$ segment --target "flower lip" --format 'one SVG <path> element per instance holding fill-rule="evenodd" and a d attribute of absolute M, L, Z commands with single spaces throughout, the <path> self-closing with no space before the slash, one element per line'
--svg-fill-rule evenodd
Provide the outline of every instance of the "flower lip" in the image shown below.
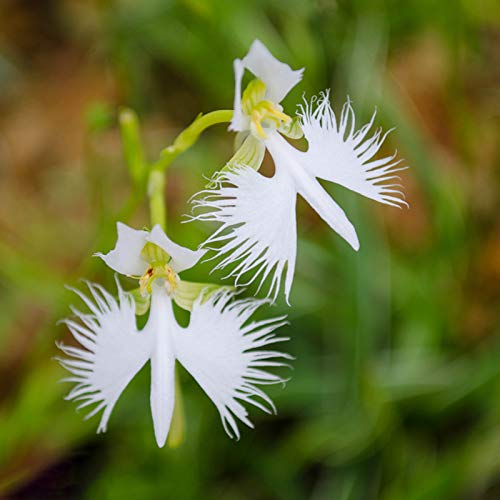
<path fill-rule="evenodd" d="M 65 399 L 78 402 L 78 410 L 93 405 L 87 419 L 102 411 L 98 432 L 105 432 L 114 407 L 129 383 L 149 360 L 151 367 L 151 383 L 150 402 L 155 437 L 159 447 L 164 446 L 169 433 L 175 398 L 175 364 L 176 360 L 190 373 L 217 408 L 224 428 L 230 437 L 239 438 L 238 420 L 252 428 L 247 406 L 253 406 L 267 413 L 275 413 L 276 409 L 271 399 L 259 386 L 278 383 L 284 384 L 287 380 L 268 369 L 285 368 L 293 357 L 271 346 L 290 339 L 277 335 L 274 330 L 288 324 L 284 316 L 250 322 L 250 317 L 267 301 L 252 299 L 232 300 L 235 294 L 223 289 L 209 297 L 200 297 L 194 302 L 189 324 L 185 329 L 176 322 L 170 298 L 164 293 L 153 294 L 150 314 L 144 327 L 140 330 L 136 324 L 134 302 L 130 294 L 123 291 L 118 283 L 118 301 L 100 285 L 88 283 L 90 295 L 74 290 L 88 307 L 89 313 L 73 309 L 76 318 L 64 320 L 78 346 L 58 344 L 65 356 L 56 358 L 71 375 L 63 380 L 75 384 Z"/>
<path fill-rule="evenodd" d="M 252 272 L 250 283 L 258 278 L 261 284 L 272 275 L 268 296 L 275 299 L 280 288 L 283 275 L 286 269 L 284 288 L 287 302 L 293 279 L 297 243 L 295 221 L 296 198 L 299 194 L 322 219 L 356 251 L 361 247 L 356 229 L 344 211 L 319 181 L 333 182 L 361 195 L 387 205 L 398 207 L 408 206 L 401 188 L 398 172 L 408 168 L 396 155 L 380 156 L 379 152 L 389 132 L 383 133 L 381 127 L 373 130 L 375 112 L 366 124 L 356 127 L 354 112 L 349 98 L 338 115 L 333 111 L 328 90 L 299 106 L 299 112 L 287 129 L 269 130 L 266 139 L 260 140 L 249 134 L 254 144 L 239 150 L 230 161 L 232 167 L 219 173 L 214 185 L 194 198 L 194 211 L 200 209 L 192 219 L 219 223 L 219 228 L 201 244 L 212 252 L 211 259 L 221 258 L 215 269 L 230 268 L 228 276 L 234 276 L 236 286 L 243 285 L 240 281 L 245 274 Z M 256 151 L 255 143 L 259 143 L 261 148 L 268 151 L 275 165 L 274 177 L 265 177 L 257 172 L 264 155 Z M 308 146 L 306 151 L 298 150 L 283 137 L 298 138 L 302 132 Z"/>

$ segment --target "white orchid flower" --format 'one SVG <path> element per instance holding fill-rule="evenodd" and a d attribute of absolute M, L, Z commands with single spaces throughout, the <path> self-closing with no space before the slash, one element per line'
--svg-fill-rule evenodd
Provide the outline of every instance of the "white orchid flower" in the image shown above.
<path fill-rule="evenodd" d="M 298 124 L 283 112 L 279 102 L 301 78 L 302 70 L 294 71 L 287 65 L 276 60 L 259 41 L 255 41 L 245 58 L 235 61 L 236 90 L 234 116 L 231 129 L 247 135 L 241 147 L 223 170 L 216 175 L 213 185 L 194 199 L 195 215 L 193 219 L 218 222 L 222 225 L 203 243 L 204 247 L 215 251 L 215 257 L 224 256 L 215 269 L 235 265 L 228 276 L 235 276 L 237 285 L 250 270 L 254 273 L 244 286 L 259 278 L 261 286 L 268 276 L 272 276 L 268 295 L 275 299 L 280 289 L 283 273 L 285 294 L 288 303 L 294 273 L 297 243 L 295 207 L 297 194 L 301 195 L 330 227 L 340 235 L 357 251 L 359 243 L 356 231 L 344 212 L 317 180 L 317 178 L 333 182 L 381 203 L 398 207 L 405 205 L 404 196 L 391 181 L 398 178 L 394 173 L 405 168 L 395 158 L 397 154 L 374 160 L 374 155 L 379 151 L 387 135 L 379 129 L 370 135 L 375 113 L 369 122 L 356 130 L 354 113 L 349 100 L 344 106 L 339 120 L 331 108 L 328 90 L 300 107 L 297 114 Z M 275 165 L 275 174 L 271 179 L 258 173 L 266 148 L 271 155 Z M 290 145 L 281 134 L 294 138 L 299 137 L 302 131 L 308 143 L 308 151 L 302 152 Z M 241 78 L 246 68 L 256 76 L 241 96 Z"/>
<path fill-rule="evenodd" d="M 118 283 L 118 301 L 99 285 L 88 283 L 90 297 L 75 289 L 90 311 L 87 313 L 72 309 L 77 320 L 69 319 L 65 321 L 73 336 L 83 348 L 64 345 L 58 345 L 69 358 L 59 359 L 60 363 L 73 374 L 65 380 L 76 384 L 65 399 L 81 402 L 78 408 L 96 404 L 87 418 L 103 410 L 97 432 L 104 432 L 113 409 L 123 390 L 147 361 L 151 361 L 151 387 L 150 398 L 155 438 L 161 448 L 167 440 L 174 406 L 175 386 L 175 360 L 179 361 L 198 383 L 218 409 L 225 430 L 230 437 L 240 437 L 236 419 L 253 428 L 243 403 L 248 403 L 269 413 L 276 411 L 273 402 L 257 385 L 285 382 L 281 377 L 267 372 L 265 368 L 284 366 L 283 359 L 292 359 L 289 355 L 273 350 L 259 350 L 259 348 L 289 339 L 276 336 L 273 331 L 287 322 L 283 317 L 247 323 L 250 316 L 266 301 L 250 299 L 232 301 L 233 293 L 225 287 L 210 294 L 202 291 L 192 302 L 190 322 L 187 328 L 179 326 L 174 316 L 172 300 L 177 300 L 182 288 L 178 273 L 193 266 L 204 252 L 195 252 L 172 243 L 158 225 L 151 232 L 134 230 L 120 223 L 118 227 L 119 238 L 115 249 L 101 257 L 112 269 L 127 275 L 142 275 L 141 284 L 144 291 L 152 296 L 148 321 L 140 331 L 136 325 L 136 309 L 132 295 L 123 291 Z"/>

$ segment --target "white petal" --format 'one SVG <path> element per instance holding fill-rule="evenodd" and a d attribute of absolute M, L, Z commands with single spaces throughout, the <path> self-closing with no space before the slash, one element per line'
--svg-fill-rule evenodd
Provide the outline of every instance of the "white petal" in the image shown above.
<path fill-rule="evenodd" d="M 108 266 L 119 273 L 131 276 L 141 276 L 149 266 L 141 257 L 141 251 L 146 243 L 147 231 L 139 230 L 135 230 L 118 221 L 117 226 L 118 238 L 115 248 L 106 254 L 98 253 L 95 255 L 103 259 Z"/>
<path fill-rule="evenodd" d="M 347 241 L 355 250 L 359 250 L 359 243 L 355 229 L 345 214 L 345 213 L 324 189 L 315 178 L 305 171 L 300 162 L 303 158 L 304 154 L 294 148 L 283 138 L 278 133 L 272 132 L 266 140 L 266 145 L 275 163 L 277 172 L 286 170 L 293 178 L 298 193 L 303 197 L 328 225 Z"/>
<path fill-rule="evenodd" d="M 279 103 L 302 78 L 304 69 L 296 70 L 292 70 L 289 65 L 280 61 L 274 57 L 261 41 L 255 39 L 248 53 L 242 60 L 244 67 L 250 71 L 258 78 L 264 82 L 266 86 L 266 98 L 275 103 Z"/>
<path fill-rule="evenodd" d="M 164 447 L 169 431 L 175 402 L 175 358 L 171 339 L 173 335 L 179 328 L 173 313 L 171 300 L 163 289 L 157 288 L 153 292 L 149 319 L 145 328 L 155 339 L 154 349 L 151 358 L 151 382 L 150 401 L 156 441 L 159 447 Z"/>
<path fill-rule="evenodd" d="M 271 399 L 256 386 L 260 384 L 283 383 L 284 379 L 265 370 L 270 367 L 287 366 L 282 359 L 292 359 L 289 355 L 273 350 L 255 350 L 260 347 L 289 339 L 277 337 L 272 331 L 285 324 L 284 317 L 245 324 L 254 311 L 265 302 L 252 299 L 241 300 L 229 303 L 233 295 L 228 292 L 218 292 L 204 302 L 199 300 L 195 303 L 188 328 L 175 334 L 174 341 L 176 356 L 179 361 L 194 378 L 216 406 L 220 414 L 224 428 L 229 436 L 239 438 L 239 432 L 236 419 L 240 420 L 250 427 L 253 427 L 243 403 L 249 403 L 269 413 L 276 411 Z"/>
<path fill-rule="evenodd" d="M 236 170 L 221 173 L 216 179 L 217 189 L 203 191 L 204 196 L 194 200 L 194 206 L 198 213 L 193 219 L 218 222 L 222 225 L 204 242 L 203 247 L 215 250 L 217 256 L 225 256 L 215 269 L 238 263 L 228 276 L 236 276 L 237 285 L 246 273 L 251 271 L 251 282 L 258 278 L 262 284 L 270 274 L 272 278 L 269 294 L 275 298 L 280 288 L 282 275 L 286 267 L 285 292 L 288 299 L 293 278 L 296 254 L 296 227 L 295 214 L 296 192 L 291 180 L 284 171 L 271 178 L 266 178 L 251 168 L 243 166 Z"/>
<path fill-rule="evenodd" d="M 249 127 L 248 118 L 243 113 L 241 105 L 241 84 L 245 68 L 242 60 L 236 59 L 233 64 L 235 79 L 235 86 L 233 111 L 233 117 L 228 130 L 239 131 L 247 130 Z"/>
<path fill-rule="evenodd" d="M 266 87 L 266 99 L 278 104 L 302 78 L 304 69 L 296 70 L 292 70 L 290 66 L 276 59 L 269 51 L 259 40 L 255 40 L 252 45 L 248 53 L 242 60 L 238 59 L 234 60 L 235 86 L 234 109 L 234 115 L 229 130 L 240 131 L 249 129 L 249 124 L 248 119 L 243 113 L 241 107 L 241 83 L 245 69 L 251 71 L 254 75 L 265 83 Z"/>
<path fill-rule="evenodd" d="M 70 357 L 59 359 L 60 364 L 74 375 L 69 379 L 77 384 L 65 398 L 80 402 L 79 409 L 97 403 L 87 418 L 104 409 L 97 432 L 104 432 L 113 408 L 124 389 L 149 358 L 153 347 L 153 338 L 147 331 L 139 332 L 136 327 L 135 318 L 135 305 L 130 295 L 125 293 L 119 287 L 119 300 L 117 301 L 99 285 L 88 284 L 91 297 L 86 296 L 80 292 L 75 290 L 90 309 L 91 315 L 74 310 L 81 322 L 66 319 L 66 323 L 75 339 L 82 345 L 84 349 L 59 344 L 60 349 Z"/>
<path fill-rule="evenodd" d="M 304 172 L 304 176 L 300 178 L 298 189 L 299 194 L 304 198 L 328 225 L 349 243 L 354 250 L 359 250 L 359 242 L 355 228 L 349 220 L 342 209 L 331 197 L 319 183 L 318 181 Z"/>
<path fill-rule="evenodd" d="M 203 250 L 194 251 L 181 246 L 169 239 L 163 230 L 159 225 L 155 225 L 152 230 L 146 238 L 147 241 L 155 244 L 167 252 L 171 257 L 170 265 L 175 272 L 179 273 L 194 266 L 206 252 Z"/>
<path fill-rule="evenodd" d="M 367 136 L 374 122 L 375 112 L 369 122 L 356 131 L 354 113 L 349 100 L 344 106 L 339 121 L 330 105 L 328 90 L 318 98 L 302 106 L 299 114 L 302 120 L 302 127 L 310 147 L 301 161 L 310 174 L 342 185 L 367 197 L 386 204 L 399 207 L 407 204 L 401 191 L 397 188 L 401 186 L 396 183 L 386 183 L 400 178 L 393 174 L 408 167 L 401 166 L 401 161 L 395 160 L 396 154 L 379 159 L 373 159 L 374 155 L 378 152 L 388 133 L 383 134 L 380 128 L 372 136 Z"/>

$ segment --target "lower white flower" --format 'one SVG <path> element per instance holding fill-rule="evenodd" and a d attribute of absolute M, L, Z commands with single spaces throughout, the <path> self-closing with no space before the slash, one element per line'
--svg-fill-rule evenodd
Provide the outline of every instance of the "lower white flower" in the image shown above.
<path fill-rule="evenodd" d="M 255 273 L 250 280 L 260 279 L 262 284 L 268 276 L 272 276 L 268 295 L 275 299 L 280 289 L 283 273 L 285 294 L 288 302 L 294 273 L 296 253 L 296 224 L 295 209 L 297 193 L 301 195 L 330 227 L 346 240 L 355 250 L 359 250 L 359 241 L 354 227 L 344 212 L 317 180 L 318 178 L 334 182 L 381 203 L 398 207 L 407 206 L 399 184 L 391 182 L 399 178 L 394 173 L 405 168 L 395 155 L 373 160 L 387 136 L 379 130 L 369 136 L 375 117 L 356 131 L 354 113 L 350 102 L 345 103 L 339 121 L 330 105 L 329 93 L 325 92 L 317 99 L 300 107 L 301 128 L 308 143 L 308 151 L 302 152 L 290 145 L 276 129 L 267 129 L 263 141 L 275 164 L 275 175 L 271 178 L 264 177 L 256 171 L 254 166 L 242 165 L 218 173 L 214 179 L 215 188 L 202 191 L 193 201 L 195 212 L 193 219 L 218 222 L 222 225 L 202 244 L 223 258 L 215 269 L 233 265 L 228 276 L 235 276 L 238 285 L 249 270 Z"/>
<path fill-rule="evenodd" d="M 266 301 L 251 299 L 233 300 L 234 294 L 228 287 L 183 281 L 178 274 L 196 264 L 205 251 L 193 251 L 173 243 L 158 225 L 151 232 L 135 230 L 118 222 L 118 240 L 115 248 L 106 254 L 97 254 L 114 270 L 139 279 L 139 294 L 125 293 L 118 284 L 118 301 L 99 285 L 89 284 L 90 297 L 75 289 L 88 308 L 89 314 L 72 309 L 77 320 L 69 319 L 65 321 L 72 334 L 83 348 L 58 344 L 62 351 L 69 356 L 58 361 L 73 374 L 65 381 L 77 383 L 65 399 L 80 401 L 79 409 L 96 403 L 88 418 L 103 410 L 98 432 L 105 431 L 112 409 L 126 386 L 148 360 L 151 364 L 151 406 L 156 442 L 163 447 L 168 435 L 174 406 L 175 389 L 174 376 L 175 360 L 179 361 L 194 378 L 217 407 L 226 431 L 231 437 L 239 437 L 236 418 L 252 428 L 244 402 L 268 412 L 276 411 L 272 401 L 257 385 L 285 382 L 283 378 L 267 372 L 265 368 L 286 366 L 282 359 L 293 359 L 289 355 L 278 351 L 257 349 L 289 339 L 276 336 L 273 331 L 286 323 L 285 317 L 247 323 L 250 316 Z M 191 312 L 189 327 L 181 328 L 174 318 L 172 301 Z M 138 305 L 144 298 L 150 304 L 148 321 L 140 331 L 136 325 L 136 315 L 143 312 Z"/>
<path fill-rule="evenodd" d="M 231 301 L 234 293 L 226 291 L 217 292 L 204 301 L 203 294 L 194 302 L 189 327 L 181 328 L 175 320 L 170 296 L 163 287 L 154 286 L 148 322 L 141 331 L 136 327 L 134 299 L 118 285 L 118 301 L 97 284 L 88 284 L 91 296 L 76 291 L 89 308 L 90 314 L 73 309 L 74 314 L 80 321 L 69 319 L 65 321 L 72 334 L 83 348 L 59 344 L 60 349 L 69 357 L 58 360 L 73 375 L 63 380 L 76 384 L 65 399 L 81 402 L 78 409 L 97 404 L 85 418 L 89 418 L 103 410 L 97 432 L 105 432 L 111 412 L 122 392 L 137 373 L 149 360 L 151 364 L 151 384 L 150 401 L 155 435 L 158 446 L 162 447 L 167 439 L 174 406 L 175 386 L 174 373 L 175 360 L 179 361 L 201 387 L 218 409 L 224 428 L 229 436 L 239 438 L 237 419 L 253 428 L 243 403 L 251 404 L 268 413 L 276 411 L 273 401 L 256 385 L 263 384 L 284 383 L 284 379 L 264 369 L 285 366 L 282 359 L 292 359 L 289 355 L 278 351 L 258 349 L 288 339 L 276 336 L 272 331 L 287 323 L 283 317 L 248 323 L 249 317 L 266 301 L 251 299 Z"/>

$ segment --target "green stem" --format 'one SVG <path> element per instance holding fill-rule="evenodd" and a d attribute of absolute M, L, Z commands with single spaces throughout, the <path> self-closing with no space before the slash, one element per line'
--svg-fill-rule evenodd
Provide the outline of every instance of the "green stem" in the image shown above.
<path fill-rule="evenodd" d="M 230 122 L 233 116 L 233 110 L 218 110 L 202 115 L 200 114 L 192 123 L 177 136 L 173 143 L 162 151 L 160 159 L 155 164 L 153 168 L 160 170 L 165 170 L 177 156 L 185 151 L 194 144 L 202 132 L 213 125 Z"/>
<path fill-rule="evenodd" d="M 166 208 L 164 196 L 166 181 L 165 172 L 154 168 L 149 172 L 148 185 L 148 191 L 150 212 L 151 226 L 152 227 L 158 224 L 166 231 Z"/>
<path fill-rule="evenodd" d="M 148 181 L 148 192 L 150 208 L 151 226 L 158 224 L 165 230 L 166 228 L 166 209 L 164 199 L 164 194 L 166 183 L 165 173 L 168 167 L 176 157 L 194 144 L 202 132 L 211 126 L 221 123 L 228 123 L 232 118 L 233 114 L 233 110 L 218 110 L 199 116 L 185 129 L 175 138 L 173 144 L 164 149 L 161 153 L 160 159 L 150 167 Z"/>

